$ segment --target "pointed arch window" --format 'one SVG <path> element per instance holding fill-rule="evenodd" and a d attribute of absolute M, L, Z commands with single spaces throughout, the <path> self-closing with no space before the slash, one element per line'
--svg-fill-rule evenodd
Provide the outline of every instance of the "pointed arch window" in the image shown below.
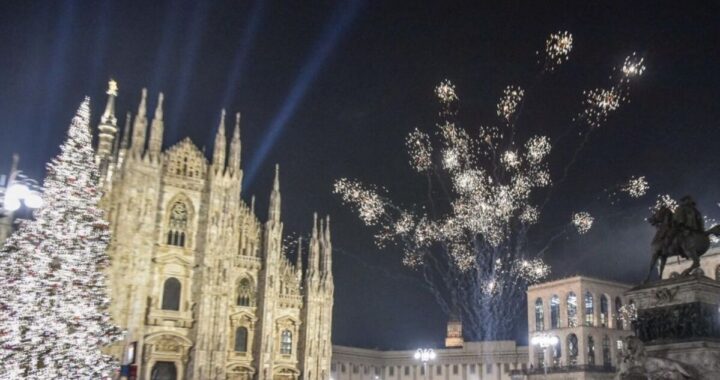
<path fill-rule="evenodd" d="M 238 327 L 235 332 L 235 338 L 234 351 L 237 352 L 243 353 L 247 352 L 248 331 L 246 327 Z"/>
<path fill-rule="evenodd" d="M 623 325 L 623 320 L 621 317 L 621 309 L 623 305 L 621 299 L 618 295 L 615 300 L 615 328 L 621 330 L 624 328 Z"/>
<path fill-rule="evenodd" d="M 607 368 L 611 367 L 611 362 L 610 343 L 609 336 L 605 335 L 602 342 L 602 349 L 603 365 L 606 369 Z"/>
<path fill-rule="evenodd" d="M 578 351 L 578 340 L 577 336 L 573 333 L 568 335 L 567 339 L 568 361 L 568 365 L 571 366 L 577 365 Z"/>
<path fill-rule="evenodd" d="M 600 323 L 601 327 L 607 327 L 608 321 L 608 300 L 607 296 L 603 294 L 600 298 Z"/>
<path fill-rule="evenodd" d="M 185 247 L 188 224 L 188 207 L 183 201 L 175 201 L 169 209 L 168 230 L 166 236 L 166 244 L 175 246 Z"/>
<path fill-rule="evenodd" d="M 289 330 L 283 330 L 281 334 L 281 342 L 280 353 L 284 355 L 290 355 L 292 352 L 292 332 Z"/>
<path fill-rule="evenodd" d="M 585 326 L 594 326 L 594 299 L 592 293 L 586 292 L 584 301 L 585 305 Z"/>
<path fill-rule="evenodd" d="M 595 365 L 595 346 L 594 339 L 592 336 L 588 336 L 588 340 L 587 355 L 588 353 L 587 359 L 588 365 L 592 366 Z"/>
<path fill-rule="evenodd" d="M 568 323 L 568 327 L 576 327 L 578 322 L 577 319 L 577 297 L 574 292 L 570 292 L 567 297 L 567 309 Z"/>
<path fill-rule="evenodd" d="M 535 304 L 535 315 L 536 331 L 540 331 L 544 330 L 544 318 L 543 301 L 541 298 L 537 298 Z"/>
<path fill-rule="evenodd" d="M 553 329 L 560 328 L 560 300 L 557 295 L 553 295 L 550 302 L 551 320 L 551 328 Z"/>
<path fill-rule="evenodd" d="M 244 278 L 240 280 L 238 287 L 237 306 L 252 306 L 253 300 L 253 286 L 249 278 Z"/>
<path fill-rule="evenodd" d="M 164 282 L 162 299 L 162 303 L 161 310 L 168 310 L 179 311 L 180 300 L 181 290 L 181 285 L 179 280 L 173 277 L 170 277 Z"/>
<path fill-rule="evenodd" d="M 561 360 L 562 354 L 561 341 L 559 337 L 555 336 L 557 340 L 557 344 L 556 344 L 551 347 L 552 351 L 552 366 L 557 367 L 561 366 Z"/>

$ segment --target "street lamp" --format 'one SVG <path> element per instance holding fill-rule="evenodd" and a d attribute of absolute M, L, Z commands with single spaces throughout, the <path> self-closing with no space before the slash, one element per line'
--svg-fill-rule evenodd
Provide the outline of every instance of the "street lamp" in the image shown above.
<path fill-rule="evenodd" d="M 13 157 L 9 178 L 4 175 L 0 175 L 0 247 L 13 231 L 13 220 L 17 217 L 16 212 L 24 205 L 28 211 L 42 207 L 43 201 L 41 195 L 42 189 L 35 181 L 24 176 L 21 171 L 17 169 L 19 157 L 16 153 Z"/>
<path fill-rule="evenodd" d="M 39 194 L 31 189 L 31 187 L 24 183 L 16 181 L 8 186 L 5 192 L 3 202 L 3 208 L 8 211 L 13 212 L 18 210 L 23 203 L 29 208 L 34 209 L 38 208 L 42 206 L 42 199 Z"/>
<path fill-rule="evenodd" d="M 436 358 L 436 354 L 433 349 L 426 349 L 418 348 L 414 355 L 414 358 L 421 361 L 423 365 L 424 378 L 427 380 L 428 376 L 427 362 Z"/>
<path fill-rule="evenodd" d="M 556 336 L 544 333 L 546 334 L 540 334 L 536 335 L 531 338 L 531 344 L 536 345 L 541 347 L 543 351 L 543 365 L 545 377 L 547 377 L 547 363 L 545 363 L 547 356 L 547 348 L 556 345 L 560 342 Z"/>

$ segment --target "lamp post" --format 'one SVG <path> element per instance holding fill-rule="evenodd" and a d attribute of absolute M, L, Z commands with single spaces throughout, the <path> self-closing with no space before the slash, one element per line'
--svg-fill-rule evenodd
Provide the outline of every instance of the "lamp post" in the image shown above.
<path fill-rule="evenodd" d="M 536 345 L 542 348 L 543 352 L 543 362 L 544 374 L 547 378 L 547 363 L 545 363 L 547 355 L 547 348 L 556 345 L 560 342 L 556 336 L 548 334 L 539 334 L 531 337 L 531 344 Z"/>
<path fill-rule="evenodd" d="M 427 362 L 436 358 L 436 354 L 433 349 L 426 349 L 418 348 L 414 355 L 414 358 L 421 361 L 423 365 L 424 378 L 427 380 L 428 376 Z"/>
<path fill-rule="evenodd" d="M 19 160 L 19 155 L 13 155 L 13 160 L 9 178 L 4 175 L 0 176 L 0 247 L 13 230 L 12 223 L 16 213 L 23 205 L 29 210 L 37 209 L 42 206 L 41 188 L 36 181 L 26 177 L 17 167 Z"/>

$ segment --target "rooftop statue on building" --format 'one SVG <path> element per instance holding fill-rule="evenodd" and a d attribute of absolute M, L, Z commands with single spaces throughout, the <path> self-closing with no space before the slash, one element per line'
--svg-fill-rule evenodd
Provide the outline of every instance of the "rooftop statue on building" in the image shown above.
<path fill-rule="evenodd" d="M 700 266 L 700 258 L 710 247 L 709 235 L 720 235 L 720 224 L 705 231 L 702 215 L 697 208 L 694 200 L 689 196 L 684 196 L 674 212 L 667 206 L 660 206 L 648 220 L 657 230 L 651 245 L 652 257 L 649 270 L 645 280 L 647 283 L 659 259 L 659 274 L 661 278 L 668 257 L 679 256 L 693 261 L 692 265 L 681 274 L 688 275 Z"/>

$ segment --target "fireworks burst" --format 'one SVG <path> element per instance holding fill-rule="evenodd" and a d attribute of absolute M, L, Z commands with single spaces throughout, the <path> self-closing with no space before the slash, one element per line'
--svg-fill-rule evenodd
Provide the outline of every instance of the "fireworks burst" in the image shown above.
<path fill-rule="evenodd" d="M 599 127 L 602 123 L 606 121 L 610 113 L 617 110 L 625 99 L 621 95 L 619 91 L 614 86 L 609 89 L 596 89 L 583 92 L 586 99 L 585 98 L 584 104 L 586 107 L 583 112 L 583 117 L 591 127 Z"/>
<path fill-rule="evenodd" d="M 632 198 L 639 198 L 645 195 L 649 189 L 649 185 L 647 181 L 644 176 L 636 177 L 632 176 L 626 184 L 622 186 L 620 190 L 628 194 Z"/>
<path fill-rule="evenodd" d="M 634 53 L 626 58 L 622 67 L 622 71 L 625 77 L 631 78 L 629 77 L 641 76 L 645 70 L 644 62 L 644 58 L 638 56 Z"/>
<path fill-rule="evenodd" d="M 429 170 L 432 166 L 432 147 L 429 135 L 416 128 L 413 132 L 410 133 L 406 139 L 406 144 L 410 157 L 410 165 L 418 172 L 423 172 Z"/>
<path fill-rule="evenodd" d="M 364 223 L 376 228 L 375 241 L 380 247 L 393 242 L 402 248 L 403 265 L 420 270 L 441 306 L 446 310 L 461 309 L 469 330 L 479 339 L 506 337 L 511 328 L 513 319 L 504 317 L 519 307 L 527 285 L 540 281 L 549 274 L 550 269 L 540 257 L 541 252 L 528 252 L 528 230 L 539 221 L 543 203 L 538 203 L 537 195 L 552 184 L 548 161 L 552 146 L 549 138 L 540 134 L 523 140 L 513 127 L 527 92 L 519 86 L 507 86 L 496 106 L 496 113 L 503 123 L 471 129 L 463 128 L 457 120 L 460 101 L 455 85 L 450 80 L 443 80 L 434 90 L 440 104 L 440 120 L 432 134 L 415 128 L 405 139 L 411 169 L 428 175 L 427 203 L 406 208 L 393 203 L 379 194 L 376 188 L 345 178 L 336 181 L 334 189 L 344 203 L 355 209 Z M 587 132 L 603 123 L 609 114 L 627 102 L 630 78 L 638 77 L 644 71 L 643 60 L 634 55 L 627 58 L 622 68 L 622 75 L 610 89 L 598 89 L 586 92 L 580 126 Z M 548 38 L 543 53 L 543 74 L 568 61 L 573 45 L 572 34 L 559 31 Z M 588 233 L 595 219 L 585 211 L 572 215 L 572 223 L 580 234 Z M 645 177 L 633 178 L 622 189 L 635 199 L 648 191 Z"/>
<path fill-rule="evenodd" d="M 559 31 L 559 32 L 551 34 L 546 41 L 545 52 L 545 60 L 546 70 L 551 71 L 569 59 L 569 55 L 573 47 L 573 35 L 566 31 Z"/>
<path fill-rule="evenodd" d="M 334 191 L 336 194 L 340 194 L 344 202 L 353 204 L 357 206 L 360 217 L 366 225 L 376 225 L 385 211 L 385 203 L 380 197 L 375 189 L 370 187 L 365 186 L 359 182 L 347 179 L 341 179 L 335 182 Z"/>
<path fill-rule="evenodd" d="M 678 205 L 677 201 L 673 199 L 669 194 L 665 194 L 663 195 L 658 195 L 656 201 L 655 205 L 650 208 L 654 213 L 658 210 L 663 207 L 669 208 L 670 210 L 674 212 Z"/>
<path fill-rule="evenodd" d="M 506 122 L 510 122 L 510 120 L 515 113 L 519 104 L 520 104 L 524 95 L 524 90 L 518 86 L 507 86 L 504 91 L 503 96 L 500 100 L 497 105 L 497 115 L 504 119 Z"/>
<path fill-rule="evenodd" d="M 594 218 L 590 214 L 586 212 L 578 212 L 573 215 L 572 219 L 572 223 L 577 230 L 579 234 L 585 234 L 591 229 L 594 222 Z"/>

